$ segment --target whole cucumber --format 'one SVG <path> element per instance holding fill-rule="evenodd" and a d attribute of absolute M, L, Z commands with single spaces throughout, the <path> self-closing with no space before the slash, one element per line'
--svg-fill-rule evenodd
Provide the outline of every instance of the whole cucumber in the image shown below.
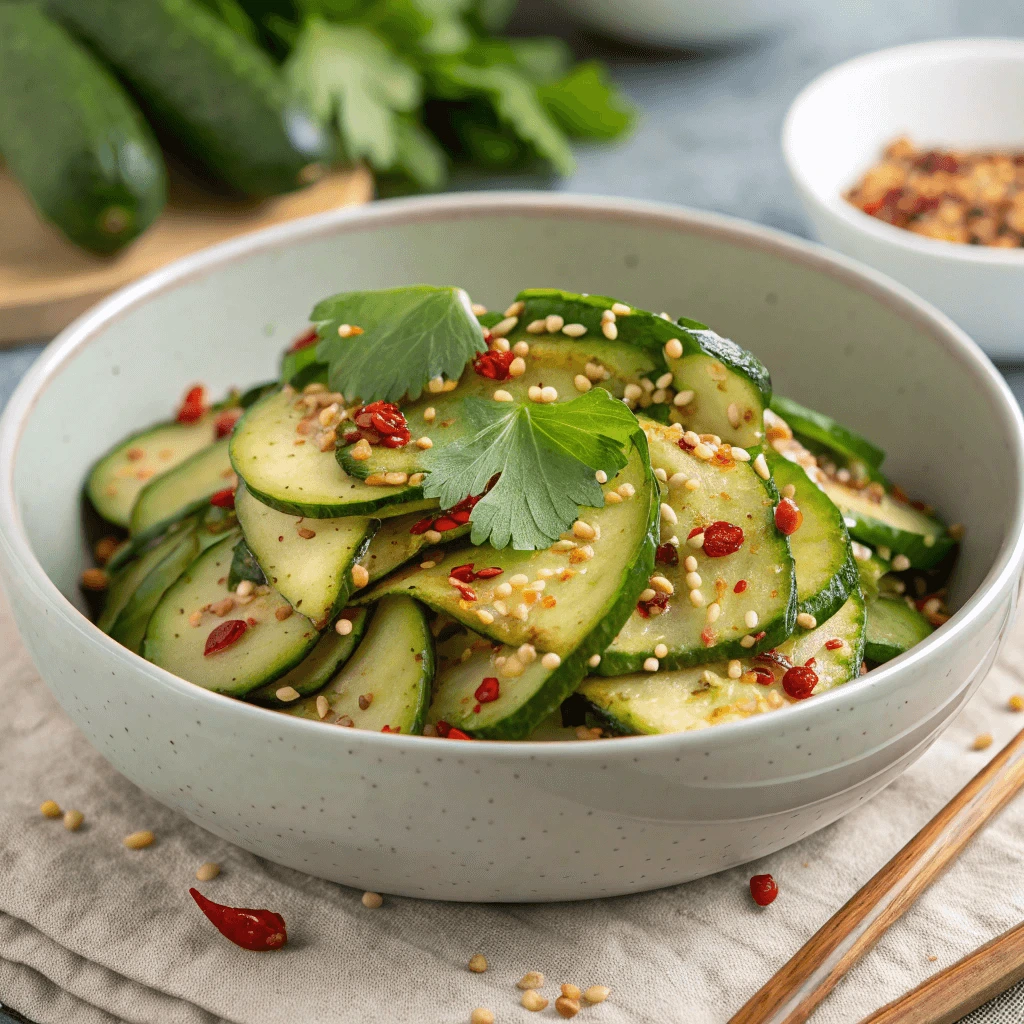
<path fill-rule="evenodd" d="M 10 170 L 30 196 L 40 213 L 75 243 L 99 253 L 112 253 L 139 235 L 159 215 L 166 198 L 165 172 L 159 148 L 142 116 L 116 80 L 81 45 L 30 3 L 0 3 L 0 150 Z"/>
<path fill-rule="evenodd" d="M 158 131 L 164 129 L 179 142 L 186 158 L 203 166 L 230 188 L 249 196 L 264 196 L 294 189 L 314 178 L 328 154 L 328 138 L 306 110 L 290 98 L 283 75 L 265 52 L 239 35 L 194 0 L 49 0 L 48 8 L 110 64 L 135 92 Z"/>

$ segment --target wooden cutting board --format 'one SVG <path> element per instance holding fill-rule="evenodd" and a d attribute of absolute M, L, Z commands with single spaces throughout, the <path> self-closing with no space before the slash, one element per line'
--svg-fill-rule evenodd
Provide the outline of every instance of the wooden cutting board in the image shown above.
<path fill-rule="evenodd" d="M 155 224 L 128 248 L 111 257 L 95 256 L 68 242 L 55 228 L 40 219 L 19 184 L 0 166 L 0 346 L 50 338 L 103 296 L 172 260 L 231 237 L 281 222 L 343 206 L 368 202 L 373 196 L 373 176 L 361 168 L 334 171 L 304 190 L 265 200 L 232 200 L 214 194 L 172 167 L 168 206 Z"/>

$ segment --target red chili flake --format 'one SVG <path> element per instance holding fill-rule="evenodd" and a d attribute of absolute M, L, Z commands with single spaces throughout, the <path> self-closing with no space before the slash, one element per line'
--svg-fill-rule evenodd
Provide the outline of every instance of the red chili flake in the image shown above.
<path fill-rule="evenodd" d="M 248 627 L 255 627 L 257 624 L 257 620 L 251 616 L 246 619 L 246 623 Z"/>
<path fill-rule="evenodd" d="M 701 633 L 701 640 L 705 647 L 711 647 L 715 644 L 717 637 L 716 633 L 711 626 L 706 626 Z"/>
<path fill-rule="evenodd" d="M 393 403 L 382 401 L 377 401 L 356 410 L 353 416 L 356 425 L 361 428 L 362 435 L 371 445 L 378 444 L 390 448 L 402 447 L 409 443 L 411 437 L 405 417 L 399 407 Z"/>
<path fill-rule="evenodd" d="M 447 516 L 442 516 L 434 521 L 433 526 L 437 532 L 447 532 L 458 528 L 459 524 L 453 519 Z"/>
<path fill-rule="evenodd" d="M 196 385 L 188 390 L 176 415 L 177 422 L 185 424 L 196 422 L 202 417 L 205 411 L 205 388 L 201 385 Z"/>
<path fill-rule="evenodd" d="M 949 173 L 956 173 L 960 167 L 956 158 L 949 154 L 938 151 L 929 151 L 916 159 L 915 165 L 926 172 L 943 171 Z"/>
<path fill-rule="evenodd" d="M 235 508 L 235 490 L 232 488 L 228 488 L 215 492 L 209 499 L 211 504 L 217 507 L 231 509 Z"/>
<path fill-rule="evenodd" d="M 705 528 L 699 526 L 694 528 L 688 533 L 687 538 L 688 540 L 704 532 Z"/>
<path fill-rule="evenodd" d="M 785 669 L 792 667 L 792 662 L 784 655 L 780 654 L 775 648 L 762 652 L 754 657 L 759 660 L 778 665 Z M 755 636 L 755 641 L 761 639 L 765 634 L 762 632 Z"/>
<path fill-rule="evenodd" d="M 439 737 L 460 740 L 470 740 L 471 738 L 467 733 L 443 721 L 439 721 L 435 724 L 435 728 Z"/>
<path fill-rule="evenodd" d="M 475 575 L 473 569 L 473 563 L 468 563 L 453 568 L 449 573 L 449 576 L 463 583 L 467 584 L 473 582 Z"/>
<path fill-rule="evenodd" d="M 742 528 L 725 521 L 715 521 L 703 529 L 704 535 L 703 553 L 709 557 L 722 557 L 734 553 L 740 549 L 744 540 L 744 534 Z"/>
<path fill-rule="evenodd" d="M 662 612 L 667 611 L 669 604 L 669 595 L 661 593 L 657 593 L 653 598 L 648 601 L 640 601 L 637 605 L 637 611 L 640 616 L 644 618 L 649 618 L 651 614 L 651 609 L 655 607 L 659 608 Z"/>
<path fill-rule="evenodd" d="M 411 534 L 418 535 L 432 529 L 443 533 L 457 528 L 469 522 L 472 510 L 485 494 L 487 490 L 479 495 L 466 497 L 450 509 L 442 512 L 437 518 L 426 518 L 415 523 L 410 529 Z M 488 484 L 488 490 L 492 485 L 493 481 Z"/>
<path fill-rule="evenodd" d="M 475 579 L 491 579 L 503 574 L 504 570 L 498 567 L 488 567 L 477 571 L 475 574 Z"/>
<path fill-rule="evenodd" d="M 316 343 L 318 339 L 317 329 L 312 326 L 309 330 L 295 338 L 291 345 L 287 351 L 289 354 L 297 352 L 309 347 Z"/>
<path fill-rule="evenodd" d="M 222 411 L 216 418 L 214 424 L 215 436 L 218 440 L 231 434 L 235 425 L 242 415 L 243 410 L 240 408 L 233 408 Z"/>
<path fill-rule="evenodd" d="M 447 738 L 451 727 L 448 723 L 442 720 L 440 720 L 435 723 L 435 730 L 438 736 L 442 738 Z"/>
<path fill-rule="evenodd" d="M 393 728 L 386 724 L 381 729 L 381 733 L 392 733 L 396 734 L 401 732 L 401 727 L 397 726 Z"/>
<path fill-rule="evenodd" d="M 209 921 L 230 941 L 243 948 L 254 951 L 266 951 L 278 949 L 287 943 L 287 933 L 284 919 L 277 913 L 264 909 L 236 908 L 216 903 L 208 899 L 193 887 L 189 889 L 189 893 Z"/>
<path fill-rule="evenodd" d="M 835 638 L 827 640 L 824 646 L 828 650 L 836 650 L 842 648 L 843 644 L 842 640 Z"/>
<path fill-rule="evenodd" d="M 681 437 L 678 441 L 677 444 L 680 449 L 686 452 L 692 452 L 696 446 L 686 441 L 685 437 Z"/>
<path fill-rule="evenodd" d="M 816 663 L 816 659 L 812 656 L 803 664 L 807 667 L 813 667 Z"/>
<path fill-rule="evenodd" d="M 475 699 L 481 703 L 489 703 L 495 701 L 500 695 L 499 680 L 495 677 L 485 677 L 480 685 L 476 690 L 474 694 Z"/>
<path fill-rule="evenodd" d="M 749 883 L 751 896 L 758 906 L 767 906 L 775 900 L 778 894 L 778 886 L 771 874 L 765 874 L 752 876 Z"/>
<path fill-rule="evenodd" d="M 803 523 L 803 513 L 791 498 L 783 498 L 775 510 L 774 518 L 776 527 L 786 536 L 792 535 Z"/>
<path fill-rule="evenodd" d="M 656 563 L 673 566 L 678 565 L 679 561 L 678 549 L 672 544 L 665 543 L 658 546 L 655 557 Z"/>
<path fill-rule="evenodd" d="M 748 586 L 748 582 L 744 579 L 740 579 L 735 585 L 733 589 L 735 594 L 740 594 L 745 592 Z"/>
<path fill-rule="evenodd" d="M 510 377 L 509 367 L 515 357 L 513 352 L 509 351 L 503 352 L 489 350 L 478 355 L 473 362 L 474 371 L 479 375 L 490 380 L 503 381 Z"/>
<path fill-rule="evenodd" d="M 426 532 L 432 528 L 434 524 L 433 518 L 427 517 L 417 522 L 410 528 L 409 533 L 412 535 L 420 535 Z"/>
<path fill-rule="evenodd" d="M 247 630 L 248 626 L 245 621 L 237 619 L 223 621 L 211 631 L 205 643 L 204 656 L 210 656 L 223 650 L 237 642 Z"/>
<path fill-rule="evenodd" d="M 782 681 L 783 687 L 786 693 L 795 700 L 802 700 L 811 696 L 814 688 L 819 681 L 816 673 L 811 667 L 798 665 L 787 669 Z"/>
<path fill-rule="evenodd" d="M 472 588 L 463 584 L 458 583 L 453 584 L 465 601 L 477 601 L 477 596 Z"/>
<path fill-rule="evenodd" d="M 863 204 L 862 209 L 868 214 L 873 215 L 879 212 L 887 206 L 894 204 L 903 196 L 903 188 L 891 188 L 878 200 Z"/>
<path fill-rule="evenodd" d="M 761 666 L 755 666 L 752 670 L 757 682 L 763 685 L 773 685 L 775 678 L 771 670 Z"/>

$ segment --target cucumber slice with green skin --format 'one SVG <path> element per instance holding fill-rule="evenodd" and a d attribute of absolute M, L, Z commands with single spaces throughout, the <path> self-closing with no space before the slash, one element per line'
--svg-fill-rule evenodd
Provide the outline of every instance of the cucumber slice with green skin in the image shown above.
<path fill-rule="evenodd" d="M 771 481 L 762 480 L 750 463 L 703 461 L 678 447 L 678 426 L 671 429 L 643 418 L 653 467 L 676 479 L 660 500 L 671 506 L 679 522 L 661 527 L 663 542 L 671 533 L 679 536 L 678 564 L 657 564 L 654 571 L 671 582 L 675 591 L 665 612 L 644 617 L 637 608 L 604 653 L 594 672 L 609 676 L 641 671 L 647 658 L 657 657 L 661 668 L 676 669 L 717 660 L 744 656 L 779 645 L 792 632 L 797 612 L 797 575 L 787 539 L 777 528 L 773 517 L 777 494 Z M 685 543 L 690 530 L 717 521 L 726 521 L 741 527 L 745 536 L 741 548 L 731 555 L 713 558 Z M 685 560 L 689 555 L 697 559 L 704 604 L 696 608 L 691 601 Z M 716 603 L 721 611 L 716 621 L 709 623 L 707 606 Z M 752 647 L 742 647 L 743 638 L 763 634 Z M 754 627 L 746 626 L 745 617 L 752 610 L 758 617 Z M 697 479 L 700 487 L 689 491 L 683 481 Z M 667 646 L 667 654 L 656 655 L 655 647 Z M 741 593 L 734 591 L 740 580 L 746 581 Z"/>
<path fill-rule="evenodd" d="M 468 535 L 472 526 L 468 524 L 440 534 L 441 541 L 428 541 L 424 533 L 411 533 L 410 529 L 424 518 L 419 512 L 405 516 L 394 517 L 381 521 L 366 551 L 359 560 L 359 564 L 368 570 L 370 583 L 376 582 L 415 557 L 423 550 L 449 544 Z"/>
<path fill-rule="evenodd" d="M 363 636 L 368 619 L 367 609 L 349 609 L 345 616 L 352 624 L 352 632 L 341 636 L 333 626 L 325 631 L 316 645 L 303 661 L 283 676 L 251 692 L 246 699 L 269 707 L 286 708 L 293 705 L 294 701 L 284 701 L 277 697 L 277 690 L 290 686 L 301 696 L 314 694 L 327 684 L 339 669 L 349 660 Z"/>
<path fill-rule="evenodd" d="M 264 397 L 249 409 L 236 426 L 230 440 L 231 463 L 251 494 L 264 504 L 290 515 L 317 518 L 373 515 L 379 518 L 435 507 L 438 502 L 423 499 L 421 486 L 372 486 L 350 476 L 339 465 L 333 452 L 321 452 L 314 443 L 296 444 L 302 438 L 295 430 L 305 411 L 296 407 L 295 396 L 281 391 Z"/>
<path fill-rule="evenodd" d="M 775 682 L 769 685 L 728 676 L 728 662 L 670 672 L 647 673 L 613 678 L 590 677 L 578 690 L 594 706 L 612 732 L 627 734 L 655 734 L 687 731 L 746 718 L 794 703 L 781 686 L 782 670 L 775 671 Z M 800 632 L 776 650 L 795 664 L 803 664 L 811 657 L 815 658 L 814 670 L 819 679 L 813 694 L 817 695 L 858 676 L 864 652 L 864 601 L 857 590 L 833 617 L 810 632 Z M 836 651 L 824 647 L 828 640 L 844 641 Z M 741 666 L 745 674 L 751 666 L 751 661 L 743 658 Z M 760 666 L 771 667 L 771 662 L 756 662 Z"/>
<path fill-rule="evenodd" d="M 162 210 L 166 197 L 166 175 L 158 144 L 143 117 L 117 81 L 97 59 L 44 14 L 37 3 L 1 3 L 0 12 L 0 148 L 9 169 L 26 190 L 38 210 L 74 243 L 98 253 L 113 253 L 143 232 Z"/>
<path fill-rule="evenodd" d="M 201 4 L 171 0 L 52 0 L 47 8 L 94 48 L 130 85 L 155 123 L 177 139 L 188 158 L 198 161 L 230 187 L 246 195 L 261 197 L 298 188 L 312 179 L 310 165 L 329 159 L 329 141 L 310 115 L 293 101 L 281 72 L 263 50 L 237 34 Z"/>
<path fill-rule="evenodd" d="M 86 486 L 86 493 L 96 511 L 108 521 L 124 528 L 129 527 L 133 507 L 140 493 L 146 485 L 214 442 L 216 438 L 214 424 L 216 413 L 206 413 L 198 422 L 186 424 L 174 421 L 157 424 L 136 433 L 121 441 L 97 462 L 90 471 Z"/>
<path fill-rule="evenodd" d="M 234 595 L 225 587 L 237 534 L 231 534 L 201 554 L 164 595 L 150 619 L 143 646 L 146 659 L 188 681 L 212 691 L 235 697 L 244 697 L 253 690 L 280 677 L 304 659 L 320 636 L 310 620 L 298 612 L 278 620 L 277 609 L 292 608 L 285 599 L 273 590 L 220 617 L 202 609 Z M 208 637 L 215 628 L 232 618 L 255 621 L 234 644 L 209 656 L 203 654 Z M 198 611 L 201 615 L 199 626 L 193 626 L 189 618 Z"/>
<path fill-rule="evenodd" d="M 860 435 L 838 423 L 830 417 L 801 405 L 791 399 L 773 394 L 770 404 L 771 410 L 784 419 L 789 427 L 799 439 L 812 441 L 837 454 L 844 460 L 859 460 L 875 470 L 880 467 L 885 457 L 885 452 Z"/>
<path fill-rule="evenodd" d="M 181 576 L 201 552 L 196 530 L 188 530 L 172 536 L 177 542 L 159 563 L 155 565 L 142 581 L 125 605 L 110 630 L 111 637 L 135 653 L 140 653 L 149 622 L 155 609 L 166 592 Z"/>
<path fill-rule="evenodd" d="M 289 602 L 321 628 L 344 606 L 355 587 L 352 577 L 352 568 L 364 554 L 376 529 L 378 521 L 364 517 L 323 518 L 310 521 L 283 513 L 260 502 L 240 483 L 235 496 L 235 511 L 248 547 L 258 562 L 270 585 L 279 591 Z"/>
<path fill-rule="evenodd" d="M 801 466 L 768 449 L 766 455 L 776 487 L 782 494 L 787 486 L 793 487 L 793 499 L 803 515 L 802 525 L 788 538 L 796 569 L 798 604 L 798 612 L 811 615 L 818 622 L 824 622 L 839 610 L 858 585 L 859 575 L 847 529 L 841 512 L 816 484 L 811 481 Z"/>
<path fill-rule="evenodd" d="M 869 603 L 879 596 L 881 579 L 890 571 L 890 564 L 868 548 L 861 545 L 861 555 L 867 556 L 857 558 L 856 562 L 860 586 L 865 598 Z"/>
<path fill-rule="evenodd" d="M 656 541 L 659 510 L 657 486 L 648 467 L 644 442 L 640 439 L 632 446 L 628 464 L 605 488 L 610 490 L 628 483 L 636 490 L 633 498 L 597 509 L 581 509 L 581 518 L 600 530 L 600 537 L 587 542 L 594 555 L 590 558 L 571 541 L 558 542 L 551 548 L 533 551 L 467 546 L 448 552 L 444 560 L 427 570 L 415 565 L 394 574 L 359 596 L 357 604 L 369 603 L 389 594 L 407 594 L 463 623 L 492 640 L 516 647 L 529 642 L 540 652 L 553 652 L 564 659 L 594 634 L 600 621 L 606 627 L 613 622 L 609 640 L 630 614 L 650 575 Z M 449 581 L 450 570 L 462 563 L 473 563 L 477 570 L 500 568 L 502 573 L 455 588 Z M 541 581 L 545 588 L 528 601 L 524 586 Z M 504 599 L 494 591 L 505 583 L 514 588 Z M 521 584 L 510 582 L 517 576 L 525 577 Z M 522 605 L 524 619 L 514 614 Z M 589 650 L 587 657 L 604 649 Z M 622 603 L 628 609 L 619 616 Z"/>
<path fill-rule="evenodd" d="M 342 669 L 316 697 L 309 697 L 286 709 L 284 713 L 331 724 L 350 721 L 355 728 L 417 735 L 423 732 L 434 674 L 434 645 L 424 611 L 415 601 L 404 597 L 390 597 L 382 600 L 375 610 L 368 629 L 356 651 Z M 329 709 L 323 718 L 316 707 L 319 695 L 327 700 Z"/>
<path fill-rule="evenodd" d="M 268 584 L 266 575 L 243 537 L 235 546 L 227 583 L 228 589 L 234 591 L 242 581 L 249 581 L 256 586 Z"/>
<path fill-rule="evenodd" d="M 209 505 L 197 511 L 188 507 L 167 524 L 165 529 L 152 531 L 130 539 L 119 547 L 106 565 L 107 572 L 115 572 L 150 549 L 165 537 L 188 526 L 193 516 L 197 516 L 197 535 L 201 552 L 216 542 L 224 535 L 237 527 L 237 521 L 233 510 Z"/>
<path fill-rule="evenodd" d="M 826 478 L 822 484 L 823 490 L 842 512 L 850 534 L 854 539 L 877 548 L 888 548 L 892 553 L 906 555 L 912 568 L 929 569 L 941 562 L 956 545 L 956 541 L 950 537 L 944 524 L 883 492 L 878 502 L 872 499 L 868 488 L 858 490 Z"/>
<path fill-rule="evenodd" d="M 132 511 L 130 523 L 130 532 L 133 539 L 153 536 L 162 532 L 173 522 L 205 507 L 214 493 L 234 486 L 234 475 L 228 455 L 229 438 L 223 438 L 197 452 L 169 471 L 154 479 L 141 490 Z"/>
<path fill-rule="evenodd" d="M 902 598 L 879 597 L 868 601 L 865 652 L 865 656 L 869 661 L 879 664 L 884 663 L 907 651 L 930 635 L 934 630 L 926 617 Z"/>

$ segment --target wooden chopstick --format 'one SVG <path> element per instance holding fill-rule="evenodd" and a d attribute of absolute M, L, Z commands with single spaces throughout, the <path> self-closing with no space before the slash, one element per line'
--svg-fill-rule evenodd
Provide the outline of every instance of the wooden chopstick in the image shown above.
<path fill-rule="evenodd" d="M 1024 979 L 1024 922 L 975 950 L 956 963 L 931 977 L 911 991 L 865 1018 L 860 1024 L 954 1024 L 976 1008 Z"/>
<path fill-rule="evenodd" d="M 846 974 L 961 851 L 967 843 L 1024 785 L 1024 729 L 828 921 L 804 945 L 730 1020 L 728 1024 L 801 1024 Z"/>

